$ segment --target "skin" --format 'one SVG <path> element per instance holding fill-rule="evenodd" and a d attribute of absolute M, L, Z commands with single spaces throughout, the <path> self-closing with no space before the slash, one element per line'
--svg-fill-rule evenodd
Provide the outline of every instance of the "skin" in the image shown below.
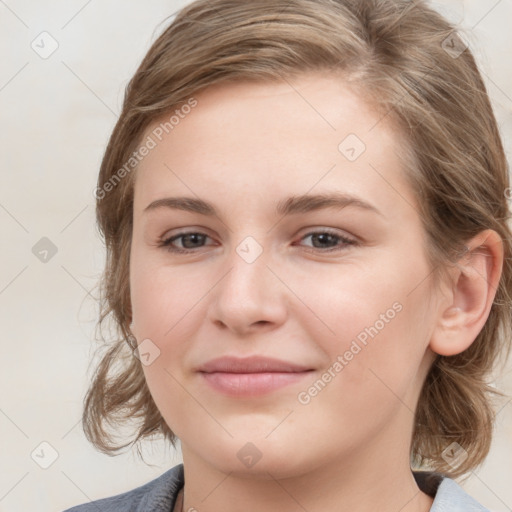
<path fill-rule="evenodd" d="M 141 161 L 136 173 L 130 271 L 133 332 L 139 343 L 148 338 L 161 353 L 143 368 L 149 389 L 165 421 L 181 441 L 185 471 L 184 510 L 195 509 L 201 512 L 246 510 L 256 511 L 428 511 L 433 503 L 416 485 L 408 463 L 415 407 L 422 384 L 436 353 L 448 355 L 467 349 L 486 321 L 501 271 L 502 254 L 499 236 L 489 229 L 468 242 L 469 256 L 450 272 L 450 280 L 434 288 L 425 252 L 426 240 L 415 197 L 404 179 L 404 165 L 396 152 L 404 137 L 338 78 L 315 72 L 289 83 L 225 83 L 210 87 L 195 96 L 199 104 Z M 307 365 L 315 370 L 295 383 L 259 397 L 227 397 L 210 387 L 196 370 L 198 365 L 222 355 L 249 356 L 255 353 Z M 276 204 L 290 196 L 335 191 L 352 194 L 373 205 L 381 214 L 351 206 L 280 216 L 275 213 Z M 402 309 L 354 356 L 308 404 L 299 403 L 298 396 L 325 373 L 366 327 L 374 325 L 396 303 Z M 154 200 L 173 196 L 201 198 L 215 205 L 217 217 L 170 208 L 143 211 Z M 348 134 L 357 134 L 367 148 L 354 162 L 350 161 L 337 148 Z M 235 251 L 247 236 L 254 237 L 263 252 L 250 264 Z M 175 239 L 174 247 L 191 249 L 189 254 L 171 252 L 159 242 L 183 231 L 205 233 L 205 239 Z M 250 441 L 262 457 L 250 468 L 236 454 Z M 358 242 L 352 245 L 308 236 L 326 230 Z"/>

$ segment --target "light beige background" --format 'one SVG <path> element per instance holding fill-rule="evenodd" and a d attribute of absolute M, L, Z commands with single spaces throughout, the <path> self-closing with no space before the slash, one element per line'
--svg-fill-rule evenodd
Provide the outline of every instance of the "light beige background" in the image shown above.
<path fill-rule="evenodd" d="M 88 367 L 93 353 L 97 307 L 91 295 L 103 266 L 104 251 L 95 228 L 93 191 L 103 151 L 120 109 L 124 88 L 151 43 L 170 20 L 160 24 L 188 1 L 158 0 L 133 2 L 88 0 L 0 0 L 0 108 L 2 124 L 1 154 L 0 222 L 2 237 L 0 284 L 0 322 L 1 334 L 0 373 L 0 512 L 57 512 L 76 504 L 126 491 L 151 480 L 182 460 L 180 456 L 158 442 L 146 445 L 145 452 L 152 468 L 138 461 L 135 451 L 112 458 L 95 451 L 86 441 L 80 426 L 81 404 L 93 367 Z M 512 34 L 509 27 L 512 16 L 512 0 L 435 2 L 436 7 L 467 30 L 471 49 L 476 53 L 497 114 L 510 162 L 512 143 Z M 504 402 L 499 413 L 495 440 L 487 463 L 462 485 L 492 511 L 512 511 L 512 402 Z M 44 264 L 31 250 L 45 236 L 56 246 L 57 253 Z M 512 396 L 512 369 L 496 380 L 496 385 Z M 40 53 L 50 50 L 53 38 L 59 47 L 45 59 L 31 48 L 34 39 Z M 39 466 L 53 461 L 47 470 Z M 39 36 L 44 30 L 52 36 Z"/>

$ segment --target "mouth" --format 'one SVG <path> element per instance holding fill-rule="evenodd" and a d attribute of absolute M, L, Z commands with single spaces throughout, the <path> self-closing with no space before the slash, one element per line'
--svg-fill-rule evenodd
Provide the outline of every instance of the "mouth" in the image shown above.
<path fill-rule="evenodd" d="M 198 371 L 207 384 L 216 391 L 231 397 L 246 397 L 264 395 L 300 381 L 310 374 L 315 370 L 307 366 L 281 360 L 258 356 L 254 356 L 246 358 L 224 357 L 212 360 L 201 366 Z"/>

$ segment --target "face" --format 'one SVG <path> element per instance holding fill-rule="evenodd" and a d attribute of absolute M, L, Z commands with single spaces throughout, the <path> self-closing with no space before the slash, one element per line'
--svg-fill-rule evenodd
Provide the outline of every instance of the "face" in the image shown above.
<path fill-rule="evenodd" d="M 436 297 L 429 285 L 430 270 L 425 253 L 426 240 L 413 192 L 406 183 L 404 162 L 396 155 L 404 138 L 338 78 L 323 74 L 309 74 L 289 83 L 243 83 L 215 85 L 194 96 L 198 104 L 159 142 L 156 122 L 146 133 L 158 142 L 141 161 L 136 172 L 130 275 L 133 332 L 141 346 L 144 375 L 155 402 L 169 427 L 180 439 L 184 455 L 227 472 L 290 476 L 342 460 L 408 453 L 415 403 L 433 355 L 428 347 L 434 321 Z"/>

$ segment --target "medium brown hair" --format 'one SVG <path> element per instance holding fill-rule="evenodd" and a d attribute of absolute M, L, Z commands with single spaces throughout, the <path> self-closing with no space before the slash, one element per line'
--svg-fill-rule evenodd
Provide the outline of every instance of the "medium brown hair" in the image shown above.
<path fill-rule="evenodd" d="M 511 242 L 506 195 L 509 185 L 507 163 L 497 125 L 484 84 L 473 57 L 454 32 L 454 27 L 423 1 L 382 0 L 198 0 L 183 8 L 153 44 L 127 87 L 122 111 L 107 146 L 99 173 L 97 195 L 97 222 L 106 245 L 106 266 L 100 285 L 100 328 L 106 319 L 113 319 L 117 335 L 103 345 L 104 351 L 84 402 L 83 425 L 86 436 L 98 449 L 110 455 L 153 434 L 161 434 L 175 446 L 176 438 L 157 409 L 146 384 L 140 361 L 132 353 L 134 339 L 129 326 L 131 319 L 129 272 L 135 171 L 125 165 L 137 149 L 148 126 L 183 104 L 206 86 L 231 80 L 280 81 L 316 71 L 336 72 L 352 85 L 390 122 L 397 123 L 408 148 L 409 167 L 407 176 L 419 201 L 421 217 L 428 241 L 427 254 L 436 278 L 464 252 L 465 242 L 484 229 L 493 229 L 502 237 L 505 260 L 502 275 L 487 321 L 471 347 L 458 355 L 437 357 L 426 378 L 417 406 L 410 461 L 453 476 L 464 474 L 481 463 L 489 451 L 495 414 L 491 401 L 496 392 L 487 382 L 500 354 L 508 355 L 511 336 L 510 293 L 512 285 Z M 444 449 L 456 441 L 469 455 L 463 463 L 454 468 L 441 456 Z M 114 430 L 134 420 L 138 423 L 131 443 L 114 442 Z"/>

